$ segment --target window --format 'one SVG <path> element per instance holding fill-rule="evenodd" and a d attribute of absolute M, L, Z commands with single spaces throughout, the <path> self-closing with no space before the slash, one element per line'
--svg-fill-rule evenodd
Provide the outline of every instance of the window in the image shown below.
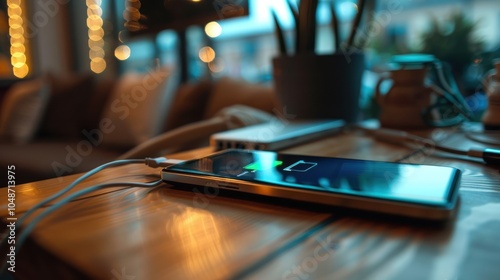
<path fill-rule="evenodd" d="M 384 0 L 378 1 L 376 13 L 371 20 L 370 29 L 366 31 L 366 51 L 369 56 L 368 68 L 374 68 L 388 62 L 391 55 L 395 54 L 426 51 L 435 52 L 439 56 L 444 56 L 434 48 L 441 46 L 443 50 L 453 37 L 467 36 L 468 40 L 473 41 L 470 46 L 453 46 L 454 51 L 463 48 L 461 55 L 464 61 L 455 65 L 457 72 L 467 75 L 474 72 L 478 75 L 488 69 L 487 60 L 498 54 L 500 43 L 500 34 L 493 27 L 500 27 L 500 8 L 495 0 L 478 0 L 468 1 L 452 0 L 440 1 L 422 0 L 416 1 Z M 238 77 L 257 82 L 265 82 L 270 80 L 272 75 L 271 60 L 277 53 L 277 49 L 271 10 L 275 10 L 284 28 L 290 33 L 294 28 L 292 18 L 285 1 L 250 0 L 250 17 L 224 20 L 219 22 L 222 29 L 221 34 L 213 39 L 204 35 L 202 27 L 194 27 L 189 30 L 189 51 L 191 77 L 201 77 L 207 71 L 215 76 L 229 76 Z M 125 62 L 125 69 L 142 68 L 145 61 L 160 57 L 161 63 L 176 63 L 176 33 L 166 31 L 157 36 L 156 40 L 151 39 L 130 43 L 131 55 Z M 317 15 L 319 23 L 317 41 L 317 52 L 330 52 L 333 48 L 333 37 L 329 25 L 330 17 L 328 6 L 332 1 L 320 1 Z M 335 0 L 334 2 L 338 11 L 341 28 L 341 36 L 346 37 L 357 8 L 355 0 Z M 440 29 L 431 31 L 445 34 L 443 42 L 435 42 L 436 46 L 425 45 L 423 38 L 425 32 L 432 28 L 435 21 Z M 205 63 L 200 60 L 198 53 L 203 46 L 210 46 L 215 52 L 215 59 L 209 63 Z M 469 33 L 459 29 L 457 19 L 472 25 Z M 485 68 L 480 71 L 471 68 L 477 67 Z M 463 57 L 464 52 L 468 57 Z"/>

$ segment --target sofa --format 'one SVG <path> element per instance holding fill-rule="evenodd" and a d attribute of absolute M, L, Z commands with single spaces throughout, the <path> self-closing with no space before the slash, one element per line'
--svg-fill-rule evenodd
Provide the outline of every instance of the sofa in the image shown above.
<path fill-rule="evenodd" d="M 206 122 L 226 108 L 239 103 L 269 113 L 279 107 L 273 89 L 268 85 L 260 85 L 230 78 L 222 78 L 215 81 L 202 80 L 181 84 L 178 72 L 167 68 L 159 68 L 147 73 L 127 73 L 116 79 L 104 78 L 87 74 L 70 74 L 61 76 L 50 73 L 26 80 L 20 80 L 7 87 L 0 94 L 0 166 L 15 166 L 16 174 L 16 184 L 20 184 L 87 171 L 102 164 L 130 154 L 139 155 L 130 151 L 163 135 L 189 127 L 197 128 L 193 124 Z M 158 142 L 150 156 L 181 151 L 202 146 L 208 144 L 208 135 L 190 137 L 190 132 L 182 134 L 182 141 L 175 141 L 175 145 L 160 142 L 164 149 L 158 149 Z M 7 178 L 3 175 L 0 187 L 7 186 Z"/>

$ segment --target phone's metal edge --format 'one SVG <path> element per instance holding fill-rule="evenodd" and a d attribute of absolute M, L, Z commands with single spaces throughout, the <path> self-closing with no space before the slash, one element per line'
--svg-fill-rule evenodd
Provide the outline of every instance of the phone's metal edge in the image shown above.
<path fill-rule="evenodd" d="M 386 200 L 380 200 L 369 198 L 340 194 L 317 192 L 301 189 L 291 188 L 287 188 L 269 184 L 267 185 L 229 178 L 224 178 L 208 175 L 186 174 L 171 172 L 164 169 L 162 172 L 162 179 L 169 183 L 181 183 L 209 187 L 213 187 L 246 193 L 255 194 L 279 198 L 283 198 L 332 206 L 342 207 L 367 211 L 373 211 L 383 213 L 429 220 L 446 220 L 453 216 L 458 197 L 460 181 L 460 176 L 455 176 L 458 181 L 453 183 L 456 187 L 451 195 L 450 203 L 445 207 L 427 206 L 419 204 L 402 203 Z M 460 169 L 455 171 L 460 173 Z"/>

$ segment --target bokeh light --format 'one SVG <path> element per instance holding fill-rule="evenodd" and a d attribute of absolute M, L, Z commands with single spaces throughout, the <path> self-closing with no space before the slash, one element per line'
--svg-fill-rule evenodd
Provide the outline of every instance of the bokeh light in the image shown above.
<path fill-rule="evenodd" d="M 103 72 L 106 68 L 106 63 L 104 59 L 99 57 L 91 60 L 90 65 L 90 67 L 93 72 L 98 74 Z"/>
<path fill-rule="evenodd" d="M 222 31 L 222 28 L 217 22 L 213 21 L 205 25 L 205 32 L 207 35 L 208 36 L 212 38 L 215 38 L 221 35 Z"/>
<path fill-rule="evenodd" d="M 216 55 L 214 50 L 210 47 L 208 46 L 204 46 L 206 47 L 201 48 L 198 54 L 201 61 L 208 63 L 214 60 Z"/>
<path fill-rule="evenodd" d="M 24 14 L 23 9 L 23 4 L 21 0 L 8 0 L 7 3 L 8 11 L 7 9 L 10 41 L 10 50 L 12 70 L 14 75 L 19 78 L 24 78 L 29 74 L 29 70 L 27 52 L 27 42 L 25 38 L 25 31 L 24 24 L 25 20 L 23 18 Z"/>
<path fill-rule="evenodd" d="M 103 23 L 102 15 L 101 0 L 86 0 L 87 10 L 87 17 L 88 39 L 89 37 L 88 44 L 89 49 L 90 69 L 95 73 L 102 73 L 106 68 L 106 63 L 104 59 L 105 55 L 104 44 L 104 37 L 105 33 L 103 27 L 104 21 Z"/>
<path fill-rule="evenodd" d="M 126 45 L 121 45 L 116 48 L 114 53 L 116 58 L 120 60 L 125 60 L 129 58 L 131 53 L 131 52 L 130 48 Z"/>

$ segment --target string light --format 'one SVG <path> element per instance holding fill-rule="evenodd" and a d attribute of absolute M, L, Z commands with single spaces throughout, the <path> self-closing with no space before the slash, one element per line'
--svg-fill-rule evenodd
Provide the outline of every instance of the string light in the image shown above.
<path fill-rule="evenodd" d="M 131 52 L 130 48 L 126 45 L 121 45 L 116 48 L 114 53 L 116 58 L 120 60 L 125 60 L 129 58 L 131 53 Z"/>
<path fill-rule="evenodd" d="M 203 63 L 208 63 L 212 62 L 215 58 L 216 54 L 214 50 L 210 47 L 208 46 L 206 46 L 200 49 L 198 54 L 201 61 L 205 62 Z"/>
<path fill-rule="evenodd" d="M 204 27 L 205 32 L 209 37 L 214 38 L 215 38 L 221 35 L 222 31 L 222 29 L 220 25 L 217 22 L 213 21 L 205 25 L 205 29 Z"/>
<path fill-rule="evenodd" d="M 126 0 L 126 9 L 123 14 L 123 17 L 125 21 L 124 26 L 127 30 L 132 32 L 134 31 L 138 31 L 144 28 L 139 21 L 141 17 L 140 8 L 142 3 L 138 0 Z"/>
<path fill-rule="evenodd" d="M 23 9 L 23 4 L 21 0 L 7 0 L 7 10 L 9 19 L 8 21 L 9 27 L 10 43 L 10 47 L 11 63 L 13 71 L 14 76 L 19 78 L 23 78 L 28 75 L 30 70 L 28 65 L 29 61 L 27 50 L 29 49 L 27 40 L 25 38 L 25 23 Z"/>
<path fill-rule="evenodd" d="M 105 54 L 104 47 L 104 40 L 103 38 L 105 34 L 103 27 L 102 11 L 101 6 L 101 0 L 86 0 L 87 12 L 87 17 L 88 39 L 89 37 L 88 44 L 89 49 L 90 69 L 95 73 L 102 73 L 106 68 Z"/>

